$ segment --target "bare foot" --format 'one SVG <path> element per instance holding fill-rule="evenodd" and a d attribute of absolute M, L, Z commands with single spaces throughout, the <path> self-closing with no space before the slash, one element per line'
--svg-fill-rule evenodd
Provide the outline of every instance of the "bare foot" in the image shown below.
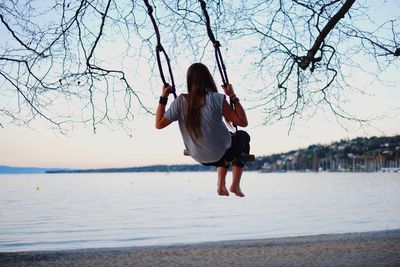
<path fill-rule="evenodd" d="M 243 197 L 245 196 L 242 191 L 241 192 L 240 186 L 236 186 L 232 185 L 230 188 L 230 192 L 234 193 L 235 195 L 239 197 Z"/>
<path fill-rule="evenodd" d="M 224 186 L 218 186 L 217 191 L 218 195 L 223 196 L 229 196 L 229 193 L 226 187 Z"/>

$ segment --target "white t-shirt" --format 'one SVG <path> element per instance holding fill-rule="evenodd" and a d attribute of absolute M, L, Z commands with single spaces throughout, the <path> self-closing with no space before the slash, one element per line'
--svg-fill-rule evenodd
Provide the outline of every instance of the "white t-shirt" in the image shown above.
<path fill-rule="evenodd" d="M 178 120 L 181 133 L 185 147 L 189 152 L 192 158 L 201 163 L 212 163 L 220 160 L 226 151 L 231 145 L 231 135 L 226 125 L 223 120 L 222 108 L 225 95 L 214 92 L 210 92 L 205 97 L 205 104 L 201 109 L 201 137 L 194 139 L 190 136 L 185 124 L 185 116 L 187 104 L 187 101 L 184 95 L 179 95 L 171 104 L 171 105 L 165 113 L 165 116 L 172 121 Z"/>

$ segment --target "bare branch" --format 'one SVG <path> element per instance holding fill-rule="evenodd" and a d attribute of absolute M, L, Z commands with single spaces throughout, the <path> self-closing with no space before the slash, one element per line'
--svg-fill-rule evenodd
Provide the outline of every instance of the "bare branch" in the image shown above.
<path fill-rule="evenodd" d="M 13 123 L 28 126 L 40 119 L 63 133 L 80 125 L 90 125 L 95 132 L 100 126 L 128 128 L 137 113 L 154 114 L 148 105 L 152 105 L 157 96 L 151 88 L 161 83 L 156 61 L 154 30 L 147 15 L 144 2 L 133 0 L 74 0 L 68 1 L 9 0 L 0 2 L 0 29 L 2 36 L 0 47 L 0 128 Z M 253 107 L 263 114 L 264 123 L 287 119 L 290 130 L 296 125 L 296 121 L 314 115 L 316 109 L 330 110 L 340 122 L 353 120 L 360 127 L 369 123 L 366 119 L 353 116 L 344 109 L 344 95 L 350 91 L 365 95 L 365 89 L 353 83 L 353 78 L 363 75 L 370 85 L 377 83 L 398 88 L 399 79 L 388 80 L 388 73 L 398 69 L 400 52 L 399 35 L 400 17 L 395 12 L 386 18 L 375 16 L 378 8 L 396 9 L 400 5 L 391 1 L 360 2 L 352 0 L 230 1 L 206 1 L 212 32 L 220 42 L 229 74 L 234 73 L 237 81 L 245 80 L 254 84 L 251 94 Z M 197 0 L 173 1 L 152 2 L 155 20 L 160 27 L 163 43 L 171 57 L 172 67 L 182 70 L 184 65 L 197 61 L 214 62 L 211 42 L 207 38 L 202 12 Z M 184 89 L 184 78 L 181 74 L 178 80 Z M 244 66 L 250 70 L 244 71 Z"/>
<path fill-rule="evenodd" d="M 310 50 L 308 52 L 306 56 L 302 57 L 301 56 L 301 61 L 299 63 L 300 68 L 304 69 L 303 70 L 307 69 L 311 62 L 316 63 L 314 62 L 318 62 L 322 59 L 320 58 L 315 58 L 315 55 L 320 48 L 325 39 L 329 33 L 336 25 L 339 21 L 340 19 L 344 18 L 345 15 L 349 10 L 353 4 L 354 4 L 355 0 L 347 0 L 339 10 L 328 22 L 322 30 L 318 36 Z M 325 9 L 325 5 L 321 10 Z"/>

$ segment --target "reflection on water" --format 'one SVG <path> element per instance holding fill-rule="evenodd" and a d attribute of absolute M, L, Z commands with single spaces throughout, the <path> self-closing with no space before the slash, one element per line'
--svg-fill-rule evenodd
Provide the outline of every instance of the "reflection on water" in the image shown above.
<path fill-rule="evenodd" d="M 228 197 L 219 197 L 216 193 L 216 178 L 214 173 L 127 173 L 105 174 L 68 174 L 0 175 L 0 251 L 16 251 L 135 246 L 144 245 L 159 245 L 224 240 L 248 239 L 333 233 L 370 231 L 400 228 L 400 174 L 364 173 L 298 173 L 266 174 L 247 172 L 243 176 L 242 188 L 246 195 L 246 198 Z"/>

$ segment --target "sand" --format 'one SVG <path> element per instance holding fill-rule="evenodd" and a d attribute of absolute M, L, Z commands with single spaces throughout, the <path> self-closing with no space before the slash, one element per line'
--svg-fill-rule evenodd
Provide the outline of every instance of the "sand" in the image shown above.
<path fill-rule="evenodd" d="M 226 266 L 400 266 L 400 229 L 387 231 L 360 233 L 322 235 L 312 236 L 268 239 L 215 242 L 185 245 L 136 247 L 120 248 L 84 249 L 79 250 L 59 251 L 0 253 L 0 266 L 132 266 Z"/>

